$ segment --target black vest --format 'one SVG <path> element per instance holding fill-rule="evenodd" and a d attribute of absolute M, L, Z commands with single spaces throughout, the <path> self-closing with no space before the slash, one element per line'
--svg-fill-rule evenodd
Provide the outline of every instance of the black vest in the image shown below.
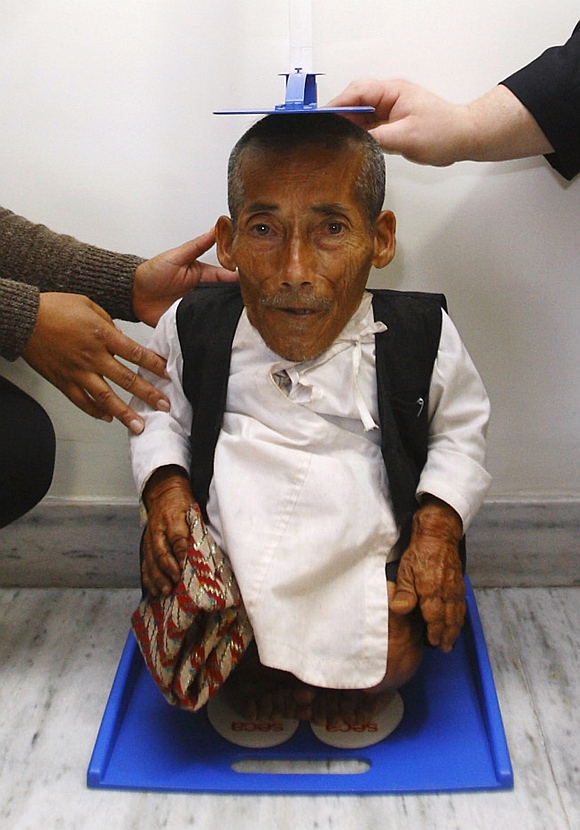
<path fill-rule="evenodd" d="M 428 442 L 428 400 L 431 376 L 441 334 L 441 309 L 446 307 L 444 295 L 390 290 L 372 290 L 375 319 L 385 322 L 387 330 L 376 335 L 376 363 L 379 413 L 382 437 L 382 452 L 386 467 L 395 519 L 402 529 L 400 545 L 403 551 L 409 539 L 412 517 L 417 507 L 415 494 L 421 471 L 426 461 Z M 213 473 L 213 460 L 226 402 L 232 342 L 243 306 L 239 285 L 235 283 L 202 283 L 183 299 L 177 310 L 177 328 L 184 359 L 183 388 L 193 410 L 191 434 L 191 477 L 192 491 L 205 517 L 210 484 Z"/>

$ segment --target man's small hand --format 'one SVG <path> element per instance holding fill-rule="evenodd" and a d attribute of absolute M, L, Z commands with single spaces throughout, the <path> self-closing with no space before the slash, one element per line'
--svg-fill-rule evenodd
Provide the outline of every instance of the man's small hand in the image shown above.
<path fill-rule="evenodd" d="M 465 614 L 465 589 L 458 549 L 459 542 L 462 536 L 462 523 L 460 517 L 448 504 L 428 496 L 415 514 L 411 541 L 400 562 L 395 594 L 390 604 L 392 612 L 398 614 L 408 614 L 419 605 L 426 627 L 428 640 L 431 645 L 440 647 L 443 652 L 450 652 L 462 628 Z"/>
<path fill-rule="evenodd" d="M 169 595 L 180 580 L 190 533 L 186 518 L 188 509 L 194 502 L 186 472 L 180 467 L 168 466 L 157 469 L 147 483 L 143 495 L 143 499 L 147 512 L 147 523 L 142 542 L 142 559 L 141 570 L 143 586 L 153 597 Z"/>

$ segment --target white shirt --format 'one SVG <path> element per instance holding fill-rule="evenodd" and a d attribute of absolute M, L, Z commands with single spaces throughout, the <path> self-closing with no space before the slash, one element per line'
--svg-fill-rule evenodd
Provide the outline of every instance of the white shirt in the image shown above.
<path fill-rule="evenodd" d="M 317 359 L 294 365 L 270 351 L 243 312 L 233 342 L 226 411 L 216 450 L 208 511 L 213 534 L 231 560 L 254 631 L 262 663 L 291 672 L 311 685 L 339 688 L 362 688 L 376 685 L 385 674 L 389 620 L 384 563 L 397 556 L 394 549 L 398 534 L 390 504 L 386 472 L 380 450 L 373 333 L 386 327 L 373 319 L 371 295 L 366 293 L 360 307 L 331 348 Z M 417 491 L 430 493 L 453 505 L 467 526 L 480 505 L 490 480 L 483 467 L 489 404 L 481 381 L 449 317 L 443 313 L 442 334 L 431 383 L 429 405 L 429 454 Z M 189 470 L 191 409 L 181 387 L 182 364 L 174 306 L 160 321 L 149 347 L 166 358 L 169 381 L 163 383 L 144 372 L 171 400 L 171 413 L 158 413 L 136 399 L 131 404 L 145 418 L 146 428 L 140 436 L 131 436 L 132 463 L 139 493 L 156 467 L 175 464 Z"/>

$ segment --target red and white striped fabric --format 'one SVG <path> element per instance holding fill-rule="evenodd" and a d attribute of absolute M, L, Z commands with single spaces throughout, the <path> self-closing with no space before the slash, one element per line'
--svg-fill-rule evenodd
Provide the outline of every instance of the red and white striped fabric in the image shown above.
<path fill-rule="evenodd" d="M 181 580 L 169 597 L 144 598 L 132 616 L 132 627 L 147 666 L 157 685 L 168 702 L 174 705 L 194 711 L 199 709 L 217 692 L 239 661 L 254 635 L 243 604 L 237 583 L 229 562 L 215 542 L 204 523 L 197 506 L 190 508 L 187 516 L 191 534 Z"/>

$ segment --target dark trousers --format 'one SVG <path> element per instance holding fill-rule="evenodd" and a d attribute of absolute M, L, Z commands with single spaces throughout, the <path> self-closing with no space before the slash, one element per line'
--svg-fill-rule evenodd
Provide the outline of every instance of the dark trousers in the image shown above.
<path fill-rule="evenodd" d="M 0 376 L 0 527 L 4 527 L 26 513 L 42 499 L 50 487 L 54 469 L 56 443 L 54 431 L 50 418 L 41 406 L 27 394 Z"/>

